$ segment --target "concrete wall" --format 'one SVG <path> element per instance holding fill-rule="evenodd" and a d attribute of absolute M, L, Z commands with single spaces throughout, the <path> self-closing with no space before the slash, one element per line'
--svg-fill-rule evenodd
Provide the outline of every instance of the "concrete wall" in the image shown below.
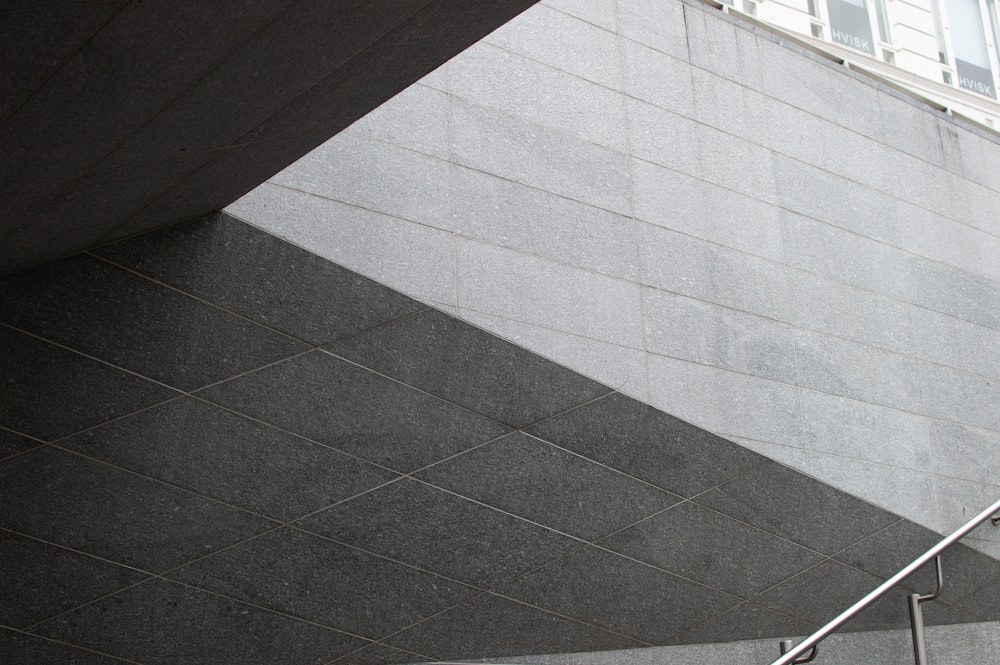
<path fill-rule="evenodd" d="M 1000 494 L 1000 144 L 990 137 L 708 7 L 669 0 L 546 0 L 228 208 L 231 213 L 359 272 L 462 317 L 699 426 L 705 427 L 935 530 L 951 530 Z M 1000 535 L 992 527 L 980 529 L 970 543 L 1000 556 Z"/>

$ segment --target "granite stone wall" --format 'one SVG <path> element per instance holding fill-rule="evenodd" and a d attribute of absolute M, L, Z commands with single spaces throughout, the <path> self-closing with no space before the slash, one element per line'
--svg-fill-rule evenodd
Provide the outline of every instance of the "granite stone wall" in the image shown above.
<path fill-rule="evenodd" d="M 129 240 L 0 279 L 0 628 L 0 664 L 23 665 L 131 663 L 141 665 L 360 665 L 624 649 L 784 637 L 811 632 L 939 539 L 931 531 L 650 406 L 223 214 Z M 926 616 L 933 625 L 998 620 L 999 561 L 960 544 L 945 557 L 948 587 Z M 850 632 L 906 626 L 905 594 L 933 588 L 926 568 L 848 625 Z"/>
<path fill-rule="evenodd" d="M 448 312 L 521 344 L 623 392 L 943 533 L 1000 497 L 1000 179 L 1000 143 L 995 135 L 960 122 L 843 67 L 705 5 L 674 0 L 548 0 L 525 13 L 228 208 L 232 214 Z M 998 532 L 982 528 L 969 542 L 1000 556 Z"/>

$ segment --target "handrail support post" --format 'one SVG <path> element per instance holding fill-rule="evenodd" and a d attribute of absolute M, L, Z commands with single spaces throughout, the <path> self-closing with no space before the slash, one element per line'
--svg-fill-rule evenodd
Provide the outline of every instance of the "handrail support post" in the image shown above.
<path fill-rule="evenodd" d="M 800 656 L 790 662 L 794 665 L 802 665 L 813 661 L 818 654 L 818 645 L 813 645 L 813 646 L 807 655 Z M 781 656 L 789 652 L 793 647 L 793 640 L 783 640 L 779 642 L 779 649 Z"/>
<path fill-rule="evenodd" d="M 927 665 L 927 657 L 923 615 L 922 614 L 921 602 L 922 598 L 920 594 L 915 593 L 908 596 L 908 602 L 913 646 L 915 661 L 915 665 Z"/>

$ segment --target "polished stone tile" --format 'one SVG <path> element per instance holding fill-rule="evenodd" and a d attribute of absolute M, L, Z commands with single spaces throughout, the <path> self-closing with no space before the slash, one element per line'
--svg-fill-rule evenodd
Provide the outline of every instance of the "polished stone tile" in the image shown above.
<path fill-rule="evenodd" d="M 825 554 L 832 554 L 895 522 L 898 518 L 874 506 L 777 463 L 770 463 L 719 487 L 695 499 L 698 503 Z"/>
<path fill-rule="evenodd" d="M 931 363 L 921 362 L 921 374 L 929 393 L 924 413 L 943 420 L 957 421 L 967 425 L 994 431 L 1000 431 L 1000 411 L 996 408 L 1000 395 L 1000 384 L 997 380 L 967 373 Z"/>
<path fill-rule="evenodd" d="M 753 89 L 760 89 L 762 62 L 758 40 L 754 32 L 745 29 L 715 12 L 708 12 L 700 6 L 683 6 L 683 19 L 678 19 L 684 28 L 691 63 L 697 67 L 707 70 Z M 646 4 L 651 4 L 653 0 L 641 0 Z M 672 29 L 678 32 L 682 31 L 679 26 Z M 733 57 L 733 53 L 739 53 L 741 57 Z M 631 4 L 637 0 L 626 0 Z"/>
<path fill-rule="evenodd" d="M 32 448 L 42 444 L 40 441 L 28 438 L 7 430 L 0 429 L 0 459 Z"/>
<path fill-rule="evenodd" d="M 223 213 L 215 213 L 208 217 L 123 241 L 98 249 L 95 253 L 224 308 L 308 342 L 318 344 L 345 336 L 423 308 L 418 302 Z"/>
<path fill-rule="evenodd" d="M 149 577 L 140 572 L 9 532 L 0 529 L 0 577 L 4 582 L 0 589 L 0 624 L 18 628 L 24 628 Z"/>
<path fill-rule="evenodd" d="M 42 4 L 18 5 L 5 3 L 5 53 L 9 59 L 8 72 L 0 84 L 0 116 L 5 118 L 42 85 L 78 49 L 126 3 L 122 0 L 97 0 L 70 6 L 58 6 L 46 7 Z"/>
<path fill-rule="evenodd" d="M 754 602 L 784 614 L 817 626 L 823 625 L 878 586 L 884 580 L 828 559 L 822 563 L 754 598 Z M 897 589 L 862 612 L 845 626 L 845 630 L 866 630 L 905 626 L 907 622 L 907 609 L 904 591 Z"/>
<path fill-rule="evenodd" d="M 908 521 L 901 521 L 891 527 L 860 542 L 836 556 L 838 560 L 880 577 L 890 577 L 942 540 L 943 536 Z M 933 604 L 955 605 L 973 612 L 975 604 L 965 602 L 983 588 L 992 588 L 988 580 L 1000 579 L 1000 562 L 960 543 L 941 554 L 945 585 L 938 602 Z M 902 582 L 908 591 L 930 594 L 936 587 L 936 573 L 934 563 L 930 562 Z"/>
<path fill-rule="evenodd" d="M 0 388 L 0 424 L 34 437 L 51 441 L 176 396 L 175 391 L 19 332 L 0 326 L 0 345 L 5 351 L 0 357 L 0 375 L 5 379 Z"/>
<path fill-rule="evenodd" d="M 280 520 L 287 521 L 353 496 L 397 477 L 392 473 L 326 447 L 240 416 L 214 405 L 193 398 L 182 398 L 85 432 L 65 441 L 64 446 L 84 454 L 230 504 Z"/>
<path fill-rule="evenodd" d="M 459 237 L 456 241 L 457 302 L 463 308 L 636 349 L 642 348 L 642 328 L 640 288 L 635 282 L 614 278 L 579 267 L 465 239 Z"/>
<path fill-rule="evenodd" d="M 265 183 L 226 207 L 227 211 L 261 228 L 324 258 L 342 265 L 382 284 L 418 298 L 436 302 L 454 302 L 454 236 L 448 231 L 412 223 L 397 218 L 267 183 Z"/>
<path fill-rule="evenodd" d="M 791 272 L 792 297 L 795 303 L 792 321 L 797 325 L 823 333 L 906 355 L 914 355 L 914 329 L 911 325 L 910 314 L 911 307 L 902 301 L 880 295 L 803 271 L 796 270 Z"/>
<path fill-rule="evenodd" d="M 591 0 L 585 3 L 578 2 L 578 0 L 546 0 L 543 4 L 602 28 L 611 31 L 615 30 L 616 23 L 615 0 Z"/>
<path fill-rule="evenodd" d="M 601 541 L 603 546 L 684 577 L 743 598 L 748 598 L 821 561 L 823 557 L 782 538 L 777 537 L 690 502 L 685 502 Z"/>
<path fill-rule="evenodd" d="M 331 13 L 323 3 L 285 3 L 291 7 L 234 51 L 226 61 L 190 86 L 180 98 L 155 115 L 143 128 L 121 144 L 113 154 L 116 163 L 154 162 L 181 146 L 213 149 L 239 142 L 245 135 L 274 117 L 326 76 L 332 74 L 347 61 L 359 56 L 375 41 L 423 5 L 420 0 L 375 0 L 363 4 L 355 2 L 338 6 L 341 11 Z M 206 114 L 197 110 L 218 106 L 219 100 L 239 100 L 239 112 Z M 327 136 L 337 133 L 342 128 L 334 121 Z M 280 162 L 271 167 L 272 172 L 284 164 Z M 352 105 L 345 100 L 337 109 Z M 302 145 L 299 151 L 306 152 L 310 146 Z M 247 186 L 260 181 L 248 179 Z M 377 105 L 376 100 L 368 100 L 371 106 Z"/>
<path fill-rule="evenodd" d="M 77 648 L 0 627 L 0 665 L 113 665 L 125 663 L 126 661 Z"/>
<path fill-rule="evenodd" d="M 647 353 L 649 384 L 649 404 L 692 424 L 723 436 L 761 441 L 786 446 L 799 447 L 802 426 L 798 402 L 799 389 L 793 385 Z"/>
<path fill-rule="evenodd" d="M 897 201 L 891 196 L 870 187 L 837 176 L 829 172 L 781 155 L 776 155 L 774 161 L 779 205 L 787 209 L 843 229 L 854 231 L 860 235 L 898 246 L 899 232 L 896 216 Z"/>
<path fill-rule="evenodd" d="M 331 353 L 514 427 L 522 427 L 610 392 L 608 388 L 476 327 L 435 310 L 429 310 L 367 332 L 327 347 Z"/>
<path fill-rule="evenodd" d="M 142 127 L 156 112 L 230 56 L 232 51 L 273 20 L 288 4 L 287 0 L 271 0 L 234 13 L 219 7 L 200 5 L 182 17 L 165 8 L 127 5 L 112 16 L 78 49 L 45 81 L 44 92 L 29 97 L 7 120 L 0 147 L 6 158 L 0 173 L 0 190 L 37 182 L 66 180 L 88 169 L 120 141 Z M 224 21 L 229 27 L 225 35 L 219 34 L 217 26 Z M 81 88 L 82 79 L 93 83 Z"/>
<path fill-rule="evenodd" d="M 46 446 L 0 462 L 0 505 L 7 507 L 0 515 L 0 526 L 110 560 L 156 572 L 162 571 L 261 532 L 275 523 L 239 510 L 85 458 L 56 448 Z"/>
<path fill-rule="evenodd" d="M 180 389 L 191 390 L 305 350 L 308 346 L 89 256 L 80 255 L 8 277 L 0 283 L 0 320 L 23 330 Z"/>
<path fill-rule="evenodd" d="M 735 192 L 728 188 L 676 172 L 639 159 L 633 159 L 631 163 L 635 190 L 636 219 L 760 257 L 778 260 L 782 259 L 780 209 L 756 198 Z M 731 223 L 734 218 L 741 219 L 739 224 Z"/>
<path fill-rule="evenodd" d="M 454 193 L 454 228 L 456 233 L 479 241 L 555 261 L 565 262 L 611 276 L 632 279 L 637 275 L 632 218 L 477 171 L 456 166 L 452 170 Z"/>
<path fill-rule="evenodd" d="M 428 226 L 448 229 L 450 218 L 449 166 L 446 161 L 352 133 L 340 133 L 268 180 L 272 183 L 321 197 Z"/>
<path fill-rule="evenodd" d="M 493 595 L 486 595 L 472 602 L 463 604 L 394 636 L 386 641 L 394 646 L 421 653 L 426 653 L 436 659 L 460 659 L 538 653 L 557 653 L 571 651 L 592 651 L 643 646 L 635 640 Z"/>
<path fill-rule="evenodd" d="M 801 390 L 799 396 L 802 421 L 803 438 L 802 442 L 805 449 L 853 460 L 861 460 L 906 468 L 931 470 L 942 473 L 945 467 L 935 465 L 934 452 L 929 433 L 933 421 L 915 414 L 808 390 Z"/>
<path fill-rule="evenodd" d="M 420 479 L 582 539 L 594 540 L 676 503 L 679 497 L 562 450 L 544 441 L 517 432 L 508 436 L 432 467 L 417 474 Z"/>
<path fill-rule="evenodd" d="M 550 128 L 532 125 L 490 109 L 455 98 L 452 105 L 453 159 L 458 164 L 558 194 L 621 214 L 630 214 L 626 157 L 621 153 Z"/>
<path fill-rule="evenodd" d="M 454 98 L 499 111 L 524 123 L 555 129 L 559 132 L 622 153 L 626 148 L 626 134 L 620 130 L 626 124 L 621 93 L 564 72 L 542 63 L 496 47 L 488 43 L 479 43 L 464 52 L 460 58 L 453 59 L 450 64 L 451 93 Z"/>
<path fill-rule="evenodd" d="M 912 412 L 920 412 L 923 407 L 922 379 L 918 362 L 912 358 L 805 330 L 798 330 L 796 336 L 796 350 L 798 386 L 825 393 L 838 395 L 860 401 Z"/>
<path fill-rule="evenodd" d="M 316 351 L 202 391 L 199 396 L 237 411 L 366 459 L 404 471 L 410 471 L 467 449 L 509 431 L 504 426 L 320 351 Z"/>
<path fill-rule="evenodd" d="M 688 117 L 693 117 L 692 69 L 688 63 L 666 56 L 662 53 L 629 40 L 622 40 L 621 45 L 624 65 L 625 91 L 627 95 L 672 112 Z"/>
<path fill-rule="evenodd" d="M 710 433 L 620 394 L 614 394 L 533 426 L 529 432 L 586 457 L 681 495 L 691 496 L 765 462 L 765 458 Z"/>
<path fill-rule="evenodd" d="M 643 292 L 643 317 L 647 352 L 795 385 L 797 376 L 795 348 L 795 329 L 782 323 L 699 300 L 676 295 L 656 289 L 646 288 Z"/>
<path fill-rule="evenodd" d="M 589 545 L 582 550 L 548 565 L 498 589 L 498 593 L 518 599 L 536 606 L 657 645 L 674 643 L 684 629 L 728 609 L 740 601 L 734 597 L 680 578 L 658 569 Z"/>
<path fill-rule="evenodd" d="M 65 642 L 97 650 L 147 665 L 176 665 L 180 663 L 211 663 L 215 665 L 244 665 L 253 661 L 289 665 L 297 664 L 322 665 L 362 645 L 362 640 L 331 629 L 278 614 L 162 579 L 144 583 L 40 625 L 36 630 L 40 634 Z"/>
<path fill-rule="evenodd" d="M 678 642 L 691 644 L 710 643 L 721 640 L 730 641 L 772 637 L 776 639 L 812 633 L 815 627 L 803 622 L 767 609 L 749 602 L 745 602 L 727 611 L 721 613 L 685 632 L 679 638 Z"/>
<path fill-rule="evenodd" d="M 551 8 L 553 3 L 540 3 L 531 11 L 506 24 L 486 37 L 484 41 L 612 89 L 621 90 L 621 61 L 618 41 L 613 33 L 615 20 L 613 3 L 602 0 L 611 11 L 609 30 L 599 30 L 591 16 L 584 16 L 581 12 L 594 12 L 599 4 L 593 0 L 587 3 L 564 2 L 562 7 Z M 579 48 L 579 44 L 588 44 L 586 49 Z"/>
<path fill-rule="evenodd" d="M 722 247 L 657 225 L 638 224 L 637 231 L 641 270 L 641 281 L 645 285 L 780 321 L 790 321 L 795 304 L 791 298 L 791 270 L 785 265 L 738 251 Z"/>
<path fill-rule="evenodd" d="M 490 508 L 416 481 L 404 479 L 307 518 L 300 523 L 302 528 L 383 556 L 483 588 L 488 588 L 544 563 L 578 546 L 579 542 Z"/>
<path fill-rule="evenodd" d="M 377 139 L 444 160 L 448 159 L 448 79 L 443 69 L 438 72 L 438 82 L 432 78 L 423 80 L 405 89 L 352 125 L 348 131 L 371 138 Z"/>
<path fill-rule="evenodd" d="M 936 544 L 942 537 L 927 529 L 907 520 L 902 520 L 888 528 L 878 532 L 835 555 L 836 560 L 877 576 L 886 578 L 894 574 Z M 934 573 L 932 565 L 920 571 L 903 582 L 908 588 L 929 593 L 934 587 Z"/>
<path fill-rule="evenodd" d="M 639 350 L 545 327 L 525 323 L 511 319 L 494 316 L 463 308 L 457 313 L 461 318 L 503 337 L 540 355 L 565 366 L 571 366 L 581 373 L 605 385 L 631 395 L 645 395 L 646 387 L 645 353 Z"/>
<path fill-rule="evenodd" d="M 335 661 L 336 665 L 388 665 L 397 664 L 401 665 L 420 662 L 429 661 L 430 657 L 415 653 L 392 648 L 379 643 L 375 643 L 369 646 L 347 655 Z"/>
<path fill-rule="evenodd" d="M 383 637 L 439 612 L 464 599 L 471 592 L 464 586 L 340 544 L 285 527 L 174 571 L 168 575 L 176 580 L 247 602 L 371 639 Z"/>

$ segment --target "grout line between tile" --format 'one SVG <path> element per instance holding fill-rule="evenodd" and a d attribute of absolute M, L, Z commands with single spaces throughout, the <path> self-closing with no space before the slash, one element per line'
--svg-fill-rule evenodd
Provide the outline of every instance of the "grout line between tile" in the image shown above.
<path fill-rule="evenodd" d="M 49 446 L 80 458 L 86 459 L 97 464 L 123 472 L 129 475 L 141 478 L 203 500 L 224 506 L 269 522 L 283 524 L 281 520 L 261 514 L 247 508 L 236 505 L 220 499 L 202 494 L 171 482 L 120 466 L 109 461 L 94 457 L 76 450 L 64 447 L 53 442 Z"/>
<path fill-rule="evenodd" d="M 117 662 L 128 663 L 134 665 L 145 665 L 137 661 L 126 659 L 120 656 L 116 656 L 109 653 L 99 651 L 57 639 L 30 632 L 30 629 L 20 629 L 10 626 L 0 626 L 4 629 L 25 635 L 48 642 L 65 646 L 88 653 L 95 654 L 105 658 L 109 658 Z"/>
<path fill-rule="evenodd" d="M 184 393 L 179 389 L 128 369 L 85 353 L 61 343 L 53 341 L 39 335 L 6 323 L 0 322 L 0 326 L 36 339 L 42 342 L 67 351 L 74 355 L 83 357 L 98 363 L 103 366 L 110 367 L 114 369 L 141 379 L 150 383 L 177 393 Z"/>
<path fill-rule="evenodd" d="M 186 396 L 211 406 L 216 407 L 258 424 L 308 442 L 337 452 L 364 464 L 374 466 L 378 468 L 398 475 L 402 472 L 383 465 L 377 462 L 360 457 L 352 453 L 342 450 L 331 445 L 308 437 L 236 410 L 228 406 L 211 401 L 199 395 L 195 394 Z"/>
<path fill-rule="evenodd" d="M 316 346 L 314 342 L 302 338 L 291 332 L 282 330 L 253 319 L 248 316 L 176 286 L 170 284 L 155 277 L 96 253 L 92 250 L 86 250 L 83 254 L 147 282 L 154 284 L 216 310 L 232 316 L 250 325 L 266 330 L 271 333 L 296 341 L 311 347 Z"/>

